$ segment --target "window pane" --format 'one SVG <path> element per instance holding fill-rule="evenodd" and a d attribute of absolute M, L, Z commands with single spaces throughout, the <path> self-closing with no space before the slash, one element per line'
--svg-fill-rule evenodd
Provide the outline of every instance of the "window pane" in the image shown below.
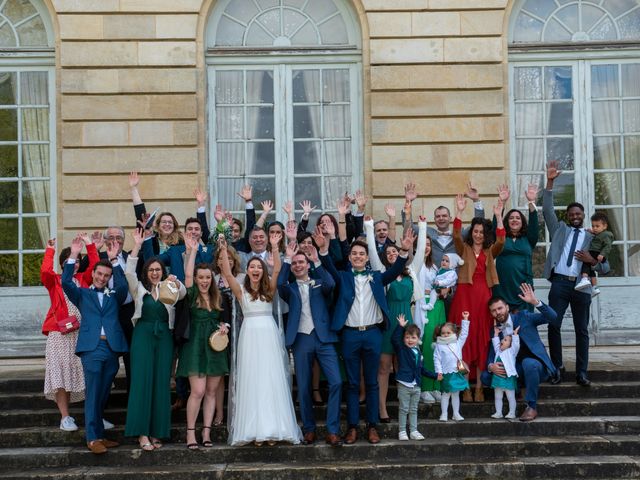
<path fill-rule="evenodd" d="M 625 166 L 628 168 L 640 168 L 640 137 L 636 136 L 629 137 L 624 137 L 625 155 Z"/>
<path fill-rule="evenodd" d="M 270 175 L 275 174 L 274 142 L 252 142 L 247 144 L 247 175 Z"/>
<path fill-rule="evenodd" d="M 328 141 L 324 143 L 325 151 L 325 172 L 331 174 L 351 174 L 352 170 L 351 149 L 351 141 Z"/>
<path fill-rule="evenodd" d="M 318 37 L 318 33 L 316 29 L 311 23 L 307 22 L 306 24 L 291 37 L 291 43 L 296 46 L 309 45 L 318 45 L 321 41 Z"/>
<path fill-rule="evenodd" d="M 592 41 L 601 40 L 599 41 L 608 40 L 617 40 L 617 34 L 615 26 L 613 22 L 608 18 L 606 18 L 598 24 L 590 33 L 590 37 Z"/>
<path fill-rule="evenodd" d="M 593 128 L 595 134 L 612 133 L 620 133 L 619 114 L 619 105 L 618 101 L 599 101 L 597 102 L 592 102 L 592 108 Z"/>
<path fill-rule="evenodd" d="M 244 115 L 242 107 L 218 107 L 216 110 L 216 135 L 218 139 L 239 139 L 244 137 Z"/>
<path fill-rule="evenodd" d="M 640 171 L 633 172 L 625 172 L 626 196 L 627 204 L 640 204 Z"/>
<path fill-rule="evenodd" d="M 0 109 L 0 141 L 17 141 L 18 130 L 17 125 L 17 109 Z"/>
<path fill-rule="evenodd" d="M 320 102 L 320 70 L 297 70 L 292 72 L 292 82 L 293 102 Z"/>
<path fill-rule="evenodd" d="M 14 219 L 0 218 L 0 250 L 16 250 L 18 247 L 18 218 Z"/>
<path fill-rule="evenodd" d="M 350 113 L 350 109 L 348 105 L 324 105 L 324 138 L 348 138 L 351 136 Z"/>
<path fill-rule="evenodd" d="M 634 40 L 640 38 L 640 12 L 636 9 L 631 12 L 627 15 L 621 18 L 617 23 L 620 30 L 620 35 L 621 39 L 626 40 Z M 637 7 L 637 2 L 634 2 L 634 7 Z"/>
<path fill-rule="evenodd" d="M 546 105 L 547 134 L 554 135 L 571 135 L 573 132 L 572 103 L 551 103 Z"/>
<path fill-rule="evenodd" d="M 325 70 L 322 72 L 323 80 L 323 102 L 347 102 L 350 100 L 349 83 L 349 71 L 345 69 L 341 69 L 339 70 Z"/>
<path fill-rule="evenodd" d="M 217 46 L 221 46 L 242 45 L 245 27 L 227 17 L 223 16 L 218 24 L 217 28 L 215 44 Z"/>
<path fill-rule="evenodd" d="M 304 200 L 310 200 L 313 205 L 321 205 L 321 177 L 296 177 L 294 181 L 294 203 L 297 205 Z"/>
<path fill-rule="evenodd" d="M 16 93 L 17 89 L 17 76 L 15 72 L 0 72 L 0 105 L 16 105 L 17 103 Z"/>
<path fill-rule="evenodd" d="M 249 27 L 246 37 L 245 46 L 257 46 L 259 47 L 272 46 L 274 39 L 267 33 L 267 29 L 261 23 L 255 22 Z"/>
<path fill-rule="evenodd" d="M 605 15 L 603 11 L 590 5 L 584 3 L 581 5 L 582 21 L 582 30 L 587 32 L 599 22 Z"/>
<path fill-rule="evenodd" d="M 622 181 L 621 174 L 617 173 L 594 173 L 595 193 L 595 202 L 599 205 L 608 205 L 613 204 L 617 205 L 622 204 Z"/>
<path fill-rule="evenodd" d="M 254 202 L 257 198 L 259 202 L 266 200 L 270 200 L 276 204 L 276 199 L 275 178 L 253 178 L 251 179 L 247 179 L 247 183 L 250 183 L 253 187 L 253 192 Z M 281 206 L 275 205 L 275 211 Z"/>
<path fill-rule="evenodd" d="M 514 36 L 513 43 L 531 43 L 540 41 L 542 30 L 544 26 L 544 23 L 522 12 L 521 11 L 516 20 L 516 24 L 514 30 Z"/>
<path fill-rule="evenodd" d="M 243 72 L 239 71 L 216 71 L 216 84 L 215 88 L 216 104 L 238 104 L 243 103 L 244 98 L 243 89 Z"/>
<path fill-rule="evenodd" d="M 0 45 L 4 48 L 16 47 L 17 45 L 16 37 L 13 32 L 13 31 L 8 23 L 5 23 L 0 29 Z"/>
<path fill-rule="evenodd" d="M 242 188 L 245 183 L 253 184 L 253 180 L 238 178 L 234 178 L 230 179 L 218 179 L 217 183 L 218 187 L 217 198 L 218 203 L 222 204 L 225 208 L 236 211 L 240 210 L 244 210 L 244 202 L 237 194 Z M 259 205 L 259 202 L 263 199 L 258 199 L 255 193 L 255 188 L 254 190 L 254 205 Z"/>
<path fill-rule="evenodd" d="M 217 159 L 218 175 L 230 175 L 239 176 L 244 174 L 245 157 L 244 156 L 244 143 L 217 143 Z"/>
<path fill-rule="evenodd" d="M 320 150 L 320 142 L 294 142 L 294 172 L 297 174 L 316 174 L 321 173 Z"/>
<path fill-rule="evenodd" d="M 608 230 L 612 232 L 614 236 L 614 241 L 621 240 L 624 238 L 624 227 L 623 223 L 624 219 L 624 213 L 623 208 L 603 208 L 597 207 L 596 211 L 606 214 L 608 218 Z M 591 226 L 590 215 L 586 215 L 585 222 L 585 226 Z"/>
<path fill-rule="evenodd" d="M 273 71 L 247 71 L 247 103 L 273 103 Z"/>
<path fill-rule="evenodd" d="M 0 177 L 16 177 L 18 174 L 18 153 L 17 146 L 5 145 L 0 147 Z"/>
<path fill-rule="evenodd" d="M 36 17 L 21 25 L 16 28 L 21 46 L 25 47 L 34 46 L 48 46 L 48 41 L 45 28 L 42 20 L 40 17 Z"/>
<path fill-rule="evenodd" d="M 515 69 L 515 100 L 534 99 L 542 99 L 542 75 L 540 67 L 519 67 Z"/>
<path fill-rule="evenodd" d="M 574 175 L 566 172 L 565 172 L 557 178 L 554 183 L 554 202 L 557 207 L 569 205 L 568 204 L 575 201 L 575 180 Z M 556 212 L 559 218 L 564 215 L 564 211 L 558 211 Z"/>
<path fill-rule="evenodd" d="M 542 171 L 545 169 L 544 146 L 544 140 L 530 139 L 516 140 L 516 149 L 517 171 Z"/>
<path fill-rule="evenodd" d="M 615 97 L 619 96 L 618 89 L 618 65 L 598 65 L 591 67 L 592 98 L 611 97 Z"/>
<path fill-rule="evenodd" d="M 640 276 L 640 244 L 632 244 L 628 246 L 628 276 Z"/>
<path fill-rule="evenodd" d="M 547 161 L 554 160 L 558 160 L 560 163 L 560 168 L 563 170 L 574 170 L 574 140 L 571 138 L 547 138 Z"/>
<path fill-rule="evenodd" d="M 49 213 L 49 200 L 50 196 L 49 191 L 49 181 L 25 181 L 23 184 L 22 193 L 23 197 L 22 201 L 23 203 L 22 207 L 24 213 Z"/>
<path fill-rule="evenodd" d="M 620 277 L 625 275 L 624 270 L 624 246 L 621 244 L 616 244 L 612 246 L 609 256 L 606 259 L 610 267 L 610 271 L 607 275 L 607 277 Z"/>
<path fill-rule="evenodd" d="M 634 241 L 640 241 L 640 207 L 630 207 L 626 209 L 627 211 L 627 218 L 628 236 L 627 240 Z"/>
<path fill-rule="evenodd" d="M 279 9 L 275 9 L 266 12 L 259 15 L 257 23 L 263 26 L 265 30 L 275 37 L 279 37 L 282 35 L 280 11 Z"/>
<path fill-rule="evenodd" d="M 270 139 L 274 138 L 274 128 L 273 107 L 247 107 L 247 139 Z"/>
<path fill-rule="evenodd" d="M 247 24 L 253 17 L 259 13 L 259 10 L 255 6 L 254 2 L 250 1 L 231 1 L 225 9 L 225 13 L 236 19 L 241 21 Z"/>
<path fill-rule="evenodd" d="M 578 22 L 578 6 L 574 4 L 575 5 L 570 5 L 559 10 L 555 15 L 560 22 L 561 22 L 573 32 L 577 31 L 579 27 Z"/>
<path fill-rule="evenodd" d="M 621 66 L 622 70 L 622 96 L 628 97 L 632 96 L 640 96 L 640 82 L 638 82 L 638 78 L 640 78 L 640 64 L 635 63 L 633 64 L 624 64 Z"/>
<path fill-rule="evenodd" d="M 40 217 L 38 218 L 23 218 L 23 249 L 45 249 L 47 240 L 50 236 L 49 225 L 49 217 Z"/>
<path fill-rule="evenodd" d="M 17 254 L 8 254 L 4 255 L 0 255 L 0 287 L 5 287 L 18 286 L 18 266 L 19 258 Z"/>
<path fill-rule="evenodd" d="M 546 258 L 546 250 L 544 246 L 536 246 L 532 254 L 533 274 L 534 278 L 542 278 L 543 276 L 544 266 Z"/>
<path fill-rule="evenodd" d="M 621 168 L 620 147 L 620 141 L 619 137 L 593 137 L 594 149 L 594 169 L 606 169 Z"/>
<path fill-rule="evenodd" d="M 558 67 L 545 67 L 545 99 L 572 99 L 572 74 L 570 66 L 560 66 Z"/>
<path fill-rule="evenodd" d="M 288 37 L 290 37 L 304 25 L 307 24 L 311 29 L 311 35 L 304 35 L 299 38 L 306 44 L 309 44 L 310 42 L 317 43 L 317 36 L 315 35 L 315 31 L 307 21 L 306 17 L 299 12 L 291 9 L 284 9 L 282 13 L 284 22 L 283 24 L 284 28 L 283 34 Z M 298 44 L 297 40 L 294 44 Z"/>
<path fill-rule="evenodd" d="M 542 104 L 538 103 L 532 103 L 530 104 L 516 104 L 515 111 L 516 135 L 540 135 L 543 133 L 542 122 Z"/>
<path fill-rule="evenodd" d="M 554 0 L 528 0 L 523 7 L 523 9 L 543 19 L 549 16 L 557 7 L 557 6 Z"/>
<path fill-rule="evenodd" d="M 48 92 L 48 76 L 47 72 L 20 72 L 20 79 L 21 84 L 20 103 L 22 105 L 36 105 L 47 106 L 49 105 Z"/>
<path fill-rule="evenodd" d="M 323 210 L 332 209 L 336 204 L 337 199 L 346 192 L 351 190 L 352 183 L 351 181 L 351 177 L 340 177 L 337 176 L 333 177 L 325 177 L 325 201 L 323 206 Z"/>
<path fill-rule="evenodd" d="M 0 182 L 0 213 L 3 214 L 13 213 L 14 214 L 18 213 L 18 182 Z"/>
<path fill-rule="evenodd" d="M 39 144 L 35 145 L 23 145 L 22 151 L 23 153 L 22 161 L 23 169 L 22 175 L 28 177 L 48 177 L 50 174 L 49 145 L 45 144 Z"/>
<path fill-rule="evenodd" d="M 347 44 L 349 40 L 346 26 L 342 17 L 340 16 L 336 16 L 320 25 L 319 28 L 322 38 L 322 44 Z"/>
<path fill-rule="evenodd" d="M 23 285 L 28 286 L 40 286 L 40 268 L 44 256 L 41 252 L 40 254 L 23 254 Z"/>
<path fill-rule="evenodd" d="M 26 141 L 45 141 L 49 140 L 49 108 L 25 108 L 21 109 L 22 123 L 22 139 Z"/>
<path fill-rule="evenodd" d="M 294 138 L 320 138 L 322 135 L 320 121 L 320 107 L 316 106 L 293 106 L 293 113 Z"/>
<path fill-rule="evenodd" d="M 640 132 L 640 100 L 630 100 L 622 102 L 623 108 L 624 133 L 635 132 Z"/>
<path fill-rule="evenodd" d="M 522 206 L 527 206 L 527 201 L 525 196 L 525 192 L 529 184 L 537 185 L 541 192 L 544 187 L 544 183 L 546 179 L 544 174 L 540 173 L 541 174 L 525 175 L 517 175 L 517 191 L 512 194 L 517 205 Z M 536 205 L 542 205 L 542 195 L 539 195 L 536 201 Z"/>

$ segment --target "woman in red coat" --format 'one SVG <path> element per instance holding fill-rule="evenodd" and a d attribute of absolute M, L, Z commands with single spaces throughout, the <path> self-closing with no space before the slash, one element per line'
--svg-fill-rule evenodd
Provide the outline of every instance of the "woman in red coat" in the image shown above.
<path fill-rule="evenodd" d="M 67 431 L 74 431 L 78 429 L 73 418 L 69 416 L 69 403 L 78 402 L 84 400 L 84 377 L 80 359 L 75 353 L 78 330 L 63 335 L 57 322 L 74 316 L 80 321 L 80 314 L 74 304 L 70 302 L 63 291 L 61 284 L 61 276 L 54 271 L 54 260 L 56 243 L 55 239 L 49 239 L 41 267 L 41 282 L 47 289 L 50 297 L 51 305 L 42 327 L 42 333 L 47 336 L 45 355 L 45 378 L 44 391 L 45 397 L 56 402 L 61 415 L 60 429 Z M 87 234 L 79 235 L 85 243 L 89 260 L 89 266 L 83 274 L 77 273 L 80 262 L 76 262 L 76 272 L 74 279 L 78 286 L 87 287 L 92 283 L 91 275 L 94 265 L 98 262 L 99 258 L 96 245 Z M 63 266 L 70 254 L 70 248 L 65 248 L 59 254 L 59 265 Z M 100 241 L 100 232 L 96 237 L 94 233 L 94 241 Z"/>

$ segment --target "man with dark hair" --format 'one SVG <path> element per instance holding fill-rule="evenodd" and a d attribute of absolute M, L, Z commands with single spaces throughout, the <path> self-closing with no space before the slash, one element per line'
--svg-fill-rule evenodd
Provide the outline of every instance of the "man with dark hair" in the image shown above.
<path fill-rule="evenodd" d="M 267 251 L 268 239 L 267 233 L 264 228 L 256 225 L 251 230 L 248 238 L 250 248 L 250 252 L 238 252 L 241 260 L 241 270 L 246 271 L 246 266 L 249 260 L 254 257 L 260 257 L 260 259 L 266 262 L 268 253 Z"/>

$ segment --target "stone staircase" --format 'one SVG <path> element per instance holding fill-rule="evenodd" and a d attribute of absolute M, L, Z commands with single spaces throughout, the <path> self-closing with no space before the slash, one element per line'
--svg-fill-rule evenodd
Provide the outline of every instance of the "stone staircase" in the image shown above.
<path fill-rule="evenodd" d="M 372 446 L 362 440 L 351 446 L 332 448 L 320 442 L 313 446 L 294 445 L 227 447 L 225 427 L 213 428 L 214 448 L 190 452 L 184 446 L 185 426 L 184 411 L 174 416 L 171 441 L 158 451 L 143 452 L 132 438 L 123 438 L 126 397 L 119 377 L 105 417 L 117 425 L 107 436 L 122 442 L 121 446 L 101 456 L 92 455 L 84 446 L 83 431 L 68 433 L 58 429 L 59 415 L 53 403 L 42 398 L 42 379 L 0 379 L 0 478 L 85 479 L 203 479 L 323 479 L 339 475 L 341 480 L 410 478 L 483 479 L 601 479 L 640 478 L 640 371 L 600 370 L 591 373 L 592 387 L 583 389 L 568 380 L 557 386 L 543 384 L 538 419 L 531 423 L 488 418 L 493 411 L 493 400 L 480 404 L 461 404 L 465 422 L 438 423 L 439 406 L 419 406 L 420 431 L 428 438 L 424 441 L 397 441 L 397 424 L 379 425 L 383 442 Z M 398 414 L 394 388 L 389 393 L 389 412 L 392 419 Z M 82 407 L 74 404 L 71 414 L 83 425 Z M 324 417 L 324 407 L 317 408 L 318 419 Z M 320 424 L 318 433 L 324 437 L 324 426 Z"/>

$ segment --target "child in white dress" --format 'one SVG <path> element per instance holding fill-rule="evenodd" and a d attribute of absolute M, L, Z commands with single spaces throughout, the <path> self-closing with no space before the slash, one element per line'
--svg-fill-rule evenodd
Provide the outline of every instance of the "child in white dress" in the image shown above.
<path fill-rule="evenodd" d="M 509 411 L 505 418 L 510 419 L 515 419 L 516 403 L 515 393 L 517 382 L 516 358 L 520 347 L 519 334 L 518 336 L 519 327 L 515 329 L 512 335 L 504 334 L 502 341 L 500 338 L 500 329 L 494 325 L 494 335 L 492 339 L 493 348 L 495 353 L 494 363 L 499 362 L 503 364 L 507 376 L 503 377 L 493 374 L 491 385 L 494 389 L 495 413 L 490 417 L 498 419 L 503 418 L 502 410 L 503 406 L 503 393 L 507 397 L 509 405 Z"/>
<path fill-rule="evenodd" d="M 463 259 L 458 255 L 454 253 L 449 253 L 444 255 L 443 254 L 440 267 L 433 282 L 431 291 L 432 293 L 429 297 L 429 302 L 425 307 L 427 311 L 432 311 L 438 298 L 440 289 L 453 287 L 457 284 L 458 278 L 456 268 L 464 263 Z"/>

